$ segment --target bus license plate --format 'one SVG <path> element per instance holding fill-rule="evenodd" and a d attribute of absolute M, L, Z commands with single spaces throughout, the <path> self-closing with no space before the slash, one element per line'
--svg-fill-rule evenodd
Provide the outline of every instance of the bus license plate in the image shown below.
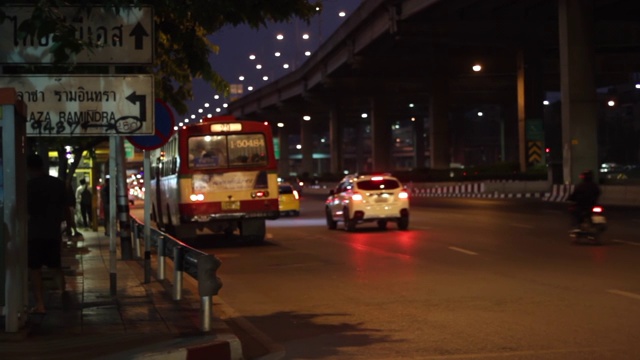
<path fill-rule="evenodd" d="M 222 204 L 222 210 L 240 210 L 240 201 L 223 201 Z"/>
<path fill-rule="evenodd" d="M 239 210 L 240 208 L 240 202 L 238 201 L 224 201 L 226 202 L 222 202 L 221 207 L 222 210 Z"/>

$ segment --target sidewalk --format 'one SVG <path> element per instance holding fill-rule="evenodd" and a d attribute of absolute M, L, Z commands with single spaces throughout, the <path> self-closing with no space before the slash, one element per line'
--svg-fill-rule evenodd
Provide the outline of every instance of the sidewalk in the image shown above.
<path fill-rule="evenodd" d="M 25 331 L 19 334 L 4 333 L 4 326 L 0 330 L 0 360 L 46 359 L 225 359 L 242 360 L 241 343 L 224 322 L 213 315 L 211 332 L 205 333 L 200 332 L 200 299 L 195 288 L 184 285 L 182 301 L 173 301 L 171 295 L 172 284 L 166 280 L 157 281 L 153 263 L 150 284 L 144 284 L 144 269 L 142 260 L 120 260 L 119 250 L 117 255 L 116 296 L 110 296 L 109 238 L 100 233 L 84 230 L 82 236 L 66 242 L 62 252 L 62 263 L 65 274 L 67 292 L 63 293 L 54 287 L 50 274 L 45 271 L 45 299 L 47 307 L 47 315 L 30 315 Z"/>

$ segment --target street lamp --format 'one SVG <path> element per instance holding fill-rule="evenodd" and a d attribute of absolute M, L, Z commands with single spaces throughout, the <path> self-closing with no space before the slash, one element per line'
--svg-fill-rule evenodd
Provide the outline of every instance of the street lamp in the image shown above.
<path fill-rule="evenodd" d="M 474 72 L 478 72 L 482 70 L 482 66 L 478 64 L 474 64 L 476 65 L 473 65 L 472 69 Z"/>

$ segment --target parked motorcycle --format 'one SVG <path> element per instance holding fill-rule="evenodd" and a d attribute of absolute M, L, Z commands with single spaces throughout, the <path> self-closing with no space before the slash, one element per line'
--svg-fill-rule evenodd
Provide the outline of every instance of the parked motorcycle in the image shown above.
<path fill-rule="evenodd" d="M 598 205 L 593 207 L 589 215 L 583 217 L 583 220 L 578 229 L 572 230 L 570 234 L 573 241 L 582 242 L 586 241 L 592 243 L 603 244 L 602 235 L 607 228 L 607 222 L 604 213 L 603 207 Z"/>

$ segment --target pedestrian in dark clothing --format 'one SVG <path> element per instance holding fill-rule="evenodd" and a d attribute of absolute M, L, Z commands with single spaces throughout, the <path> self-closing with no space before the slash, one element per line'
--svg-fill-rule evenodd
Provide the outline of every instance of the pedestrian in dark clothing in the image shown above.
<path fill-rule="evenodd" d="M 109 237 L 109 224 L 110 202 L 109 178 L 106 178 L 104 184 L 100 190 L 100 195 L 104 218 L 105 235 Z"/>
<path fill-rule="evenodd" d="M 572 224 L 574 229 L 571 231 L 579 231 L 579 226 L 590 213 L 597 202 L 601 193 L 599 186 L 593 181 L 593 173 L 591 170 L 587 170 L 580 175 L 582 182 L 576 186 L 574 190 L 570 195 L 567 200 L 572 203 Z"/>
<path fill-rule="evenodd" d="M 65 282 L 61 267 L 61 224 L 64 219 L 68 209 L 66 196 L 67 192 L 63 181 L 47 174 L 45 171 L 42 158 L 36 154 L 27 156 L 27 167 L 29 175 L 27 187 L 28 235 L 28 264 L 30 280 L 32 285 L 35 301 L 35 305 L 31 312 L 36 313 L 45 313 L 45 309 L 43 292 L 42 267 L 46 266 L 54 272 L 60 290 L 65 292 Z"/>
<path fill-rule="evenodd" d="M 87 184 L 85 178 L 79 180 L 80 185 L 76 192 L 77 196 L 76 196 L 79 200 L 80 210 L 84 228 L 89 228 L 92 221 L 92 205 L 93 199 L 91 190 L 89 188 L 89 184 Z"/>

